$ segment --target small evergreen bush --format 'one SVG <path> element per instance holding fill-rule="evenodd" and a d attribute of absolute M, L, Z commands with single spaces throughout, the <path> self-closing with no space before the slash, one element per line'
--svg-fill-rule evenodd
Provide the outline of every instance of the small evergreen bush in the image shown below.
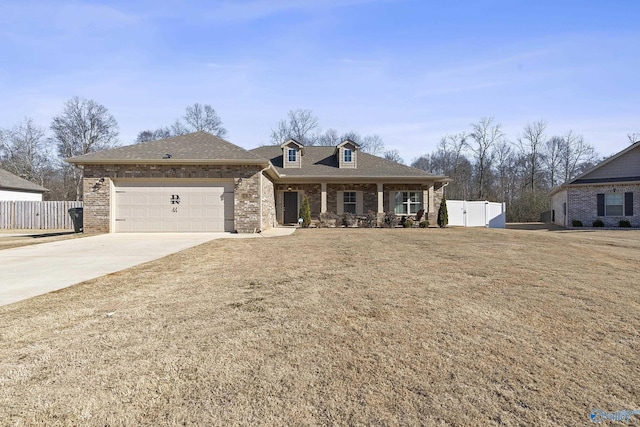
<path fill-rule="evenodd" d="M 413 219 L 409 218 L 407 218 L 403 223 L 403 227 L 406 228 L 412 228 L 414 223 Z"/>
<path fill-rule="evenodd" d="M 299 212 L 299 218 L 303 218 L 302 227 L 307 228 L 310 226 L 311 222 L 311 215 L 309 203 L 308 199 L 305 194 L 303 201 L 303 202 Z"/>
<path fill-rule="evenodd" d="M 597 218 L 599 219 L 594 220 L 592 225 L 594 226 L 592 227 L 604 227 L 604 223 L 601 219 Z"/>
<path fill-rule="evenodd" d="M 447 226 L 448 224 L 448 213 L 445 196 L 443 195 L 440 206 L 438 211 L 438 215 L 437 222 L 438 226 L 442 228 Z"/>
<path fill-rule="evenodd" d="M 575 227 L 582 227 L 583 225 L 581 221 L 579 220 L 572 220 L 572 226 Z"/>
<path fill-rule="evenodd" d="M 428 228 L 429 224 L 428 220 L 424 220 L 419 223 L 419 228 Z"/>
<path fill-rule="evenodd" d="M 624 228 L 629 228 L 631 227 L 631 223 L 627 220 L 620 220 L 619 223 L 619 227 Z"/>

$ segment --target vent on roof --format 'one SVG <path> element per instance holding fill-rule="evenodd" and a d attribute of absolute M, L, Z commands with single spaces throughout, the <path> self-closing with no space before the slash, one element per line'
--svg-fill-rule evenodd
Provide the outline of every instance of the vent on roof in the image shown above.
<path fill-rule="evenodd" d="M 163 158 L 164 159 L 171 159 L 172 157 L 172 155 L 167 153 Z"/>

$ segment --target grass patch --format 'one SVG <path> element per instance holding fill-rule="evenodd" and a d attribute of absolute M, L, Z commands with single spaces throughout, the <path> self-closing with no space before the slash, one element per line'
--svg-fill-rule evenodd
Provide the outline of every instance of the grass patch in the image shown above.
<path fill-rule="evenodd" d="M 519 425 L 586 425 L 591 410 L 637 409 L 640 338 L 640 294 L 637 283 L 640 271 L 640 233 L 607 231 L 544 231 L 463 229 L 453 228 L 410 233 L 395 229 L 358 230 L 340 229 L 298 230 L 294 236 L 269 239 L 217 240 L 147 264 L 0 309 L 0 419 L 11 425 L 298 425 L 302 424 Z"/>

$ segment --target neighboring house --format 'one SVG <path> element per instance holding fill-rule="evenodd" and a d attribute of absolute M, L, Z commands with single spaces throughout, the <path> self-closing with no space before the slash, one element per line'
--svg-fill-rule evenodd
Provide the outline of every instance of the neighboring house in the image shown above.
<path fill-rule="evenodd" d="M 386 210 L 402 215 L 413 215 L 423 208 L 430 221 L 434 225 L 445 178 L 361 152 L 358 145 L 348 139 L 335 147 L 305 147 L 292 139 L 279 146 L 263 147 L 247 150 L 205 132 L 196 133 L 92 153 L 66 160 L 84 169 L 84 230 L 89 232 L 234 231 L 241 233 L 257 232 L 281 224 L 296 223 L 303 197 L 308 196 L 313 219 L 318 219 L 321 213 L 343 214 L 347 212 L 361 215 L 373 210 L 381 218 Z"/>
<path fill-rule="evenodd" d="M 49 191 L 45 188 L 13 174 L 3 169 L 0 169 L 0 201 L 42 201 L 43 193 Z"/>
<path fill-rule="evenodd" d="M 551 193 L 552 222 L 564 226 L 571 227 L 574 220 L 581 221 L 584 226 L 590 227 L 596 219 L 601 219 L 606 227 L 618 227 L 620 220 L 627 220 L 635 227 L 640 227 L 640 141 L 632 145 L 602 162 L 585 173 L 555 189 Z"/>

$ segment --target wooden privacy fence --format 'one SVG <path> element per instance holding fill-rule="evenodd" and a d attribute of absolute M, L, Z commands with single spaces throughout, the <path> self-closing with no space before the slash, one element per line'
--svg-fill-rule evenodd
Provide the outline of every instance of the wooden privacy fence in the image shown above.
<path fill-rule="evenodd" d="M 84 202 L 78 201 L 0 201 L 0 229 L 73 229 L 73 223 L 68 212 L 69 208 L 82 207 Z"/>

